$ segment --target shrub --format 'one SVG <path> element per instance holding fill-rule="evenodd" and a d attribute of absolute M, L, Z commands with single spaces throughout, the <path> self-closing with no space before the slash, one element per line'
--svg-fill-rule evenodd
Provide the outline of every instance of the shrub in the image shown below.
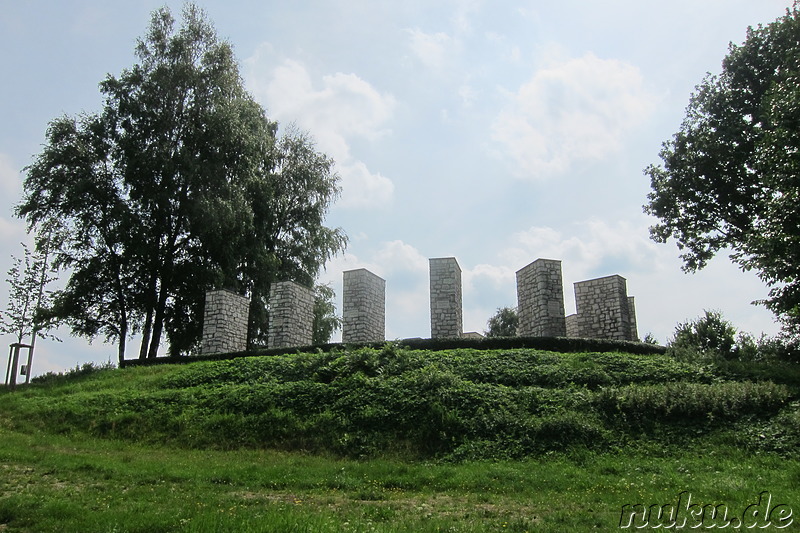
<path fill-rule="evenodd" d="M 82 365 L 78 365 L 74 368 L 62 373 L 49 372 L 32 378 L 30 383 L 45 384 L 52 384 L 57 382 L 61 382 L 89 376 L 99 372 L 116 368 L 114 364 L 110 362 L 101 364 L 90 362 L 85 363 Z"/>
<path fill-rule="evenodd" d="M 595 394 L 594 403 L 598 410 L 611 418 L 627 424 L 649 425 L 656 421 L 661 423 L 676 421 L 691 425 L 696 424 L 705 425 L 717 419 L 732 419 L 745 414 L 775 412 L 789 400 L 790 394 L 788 387 L 770 382 L 722 382 L 710 384 L 686 383 L 669 383 L 662 385 L 629 385 L 625 387 L 602 389 Z"/>
<path fill-rule="evenodd" d="M 729 321 L 724 320 L 720 312 L 706 310 L 704 316 L 692 321 L 678 324 L 675 331 L 674 337 L 669 344 L 672 353 L 682 359 L 688 359 L 718 356 L 728 360 L 736 357 L 736 330 Z"/>
<path fill-rule="evenodd" d="M 507 307 L 498 309 L 495 315 L 490 318 L 487 324 L 488 328 L 486 332 L 486 337 L 511 337 L 516 336 L 519 319 L 516 309 Z"/>

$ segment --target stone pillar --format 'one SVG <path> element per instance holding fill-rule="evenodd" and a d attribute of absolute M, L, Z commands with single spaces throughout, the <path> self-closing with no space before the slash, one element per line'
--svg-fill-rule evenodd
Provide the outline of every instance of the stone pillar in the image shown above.
<path fill-rule="evenodd" d="M 581 337 L 618 340 L 631 340 L 631 328 L 629 308 L 625 278 L 617 275 L 574 283 L 579 328 Z"/>
<path fill-rule="evenodd" d="M 629 340 L 637 341 L 639 340 L 635 308 L 635 299 L 633 296 L 629 296 L 627 300 L 628 300 L 628 305 L 630 324 L 630 333 L 631 339 Z"/>
<path fill-rule="evenodd" d="M 566 332 L 566 336 L 572 338 L 580 338 L 581 336 L 579 323 L 577 314 L 572 314 L 565 317 Z"/>
<path fill-rule="evenodd" d="M 517 331 L 519 336 L 529 337 L 550 336 L 567 336 L 566 328 L 561 267 L 561 260 L 538 259 L 516 273 L 519 323 Z"/>
<path fill-rule="evenodd" d="M 343 315 L 342 342 L 381 342 L 385 340 L 385 280 L 365 269 L 358 269 L 343 272 Z"/>
<path fill-rule="evenodd" d="M 429 258 L 430 279 L 431 338 L 460 338 L 463 331 L 461 270 L 455 258 Z"/>
<path fill-rule="evenodd" d="M 200 354 L 226 353 L 246 350 L 249 312 L 249 298 L 227 290 L 206 291 L 203 326 Z"/>
<path fill-rule="evenodd" d="M 290 281 L 272 283 L 270 291 L 269 306 L 268 348 L 282 348 L 311 345 L 313 340 L 313 319 L 314 295 L 312 290 Z"/>

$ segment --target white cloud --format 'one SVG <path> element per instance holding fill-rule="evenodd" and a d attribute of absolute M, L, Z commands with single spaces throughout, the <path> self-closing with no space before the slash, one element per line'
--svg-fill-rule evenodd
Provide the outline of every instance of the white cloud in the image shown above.
<path fill-rule="evenodd" d="M 11 220 L 4 217 L 0 216 L 0 243 L 4 246 L 14 247 L 21 242 L 26 242 L 30 240 L 27 234 L 24 222 L 17 220 Z M 16 251 L 12 253 L 17 253 Z"/>
<path fill-rule="evenodd" d="M 394 190 L 393 182 L 381 173 L 373 171 L 351 151 L 351 142 L 356 138 L 375 141 L 391 132 L 385 125 L 393 118 L 396 101 L 392 95 L 381 93 L 366 81 L 354 74 L 335 73 L 321 77 L 321 87 L 317 88 L 305 66 L 295 60 L 283 59 L 277 66 L 271 67 L 262 65 L 273 52 L 266 44 L 252 57 L 245 62 L 249 69 L 251 90 L 265 106 L 272 117 L 282 122 L 292 122 L 311 133 L 320 150 L 333 157 L 336 162 L 336 169 L 341 177 L 342 195 L 339 205 L 345 207 L 363 207 L 384 205 L 391 200 Z"/>
<path fill-rule="evenodd" d="M 19 172 L 14 165 L 11 159 L 11 157 L 4 153 L 0 153 L 0 191 L 6 198 L 11 197 L 16 197 L 20 194 L 22 183 Z"/>
<path fill-rule="evenodd" d="M 482 282 L 487 283 L 496 288 L 499 288 L 509 283 L 515 281 L 515 270 L 510 266 L 498 266 L 486 264 L 479 264 L 472 268 L 462 270 L 462 280 L 465 290 L 472 288 L 478 283 Z"/>
<path fill-rule="evenodd" d="M 658 270 L 661 261 L 667 260 L 672 252 L 670 248 L 659 245 L 648 238 L 648 227 L 650 219 L 642 215 L 633 221 L 619 221 L 612 223 L 594 218 L 574 223 L 569 235 L 549 227 L 533 227 L 528 230 L 514 235 L 512 245 L 502 254 L 521 268 L 537 258 L 559 259 L 563 261 L 566 282 L 566 273 L 570 274 L 571 282 L 594 277 L 616 274 L 627 275 L 622 272 L 613 271 L 604 272 L 603 268 L 621 268 L 628 272 Z"/>
<path fill-rule="evenodd" d="M 536 72 L 531 79 L 509 95 L 507 107 L 497 115 L 492 125 L 492 139 L 498 143 L 502 157 L 511 158 L 521 176 L 538 179 L 566 172 L 577 161 L 601 160 L 620 150 L 626 135 L 634 129 L 655 109 L 655 97 L 645 87 L 643 77 L 636 67 L 618 60 L 603 60 L 589 53 L 582 57 L 559 62 Z"/>
<path fill-rule="evenodd" d="M 479 93 L 475 88 L 468 85 L 462 85 L 458 90 L 458 94 L 462 100 L 462 104 L 466 107 L 472 107 L 476 101 L 479 95 Z"/>
<path fill-rule="evenodd" d="M 481 8 L 483 3 L 481 0 L 459 0 L 457 3 L 457 7 L 456 12 L 453 18 L 453 24 L 456 30 L 461 33 L 466 33 L 471 32 L 473 28 L 472 23 L 472 18 L 477 15 Z"/>
<path fill-rule="evenodd" d="M 431 33 L 427 33 L 417 28 L 405 30 L 409 36 L 409 45 L 412 51 L 419 61 L 432 70 L 439 70 L 447 66 L 450 62 L 453 56 L 459 47 L 458 41 L 444 32 Z"/>
<path fill-rule="evenodd" d="M 428 268 L 428 258 L 424 257 L 416 248 L 400 240 L 396 240 L 385 243 L 375 256 L 374 261 L 381 265 L 383 271 L 388 273 L 391 272 L 401 271 L 412 273 L 427 272 Z"/>
<path fill-rule="evenodd" d="M 379 173 L 372 173 L 363 162 L 356 160 L 349 163 L 338 164 L 337 168 L 341 178 L 342 196 L 337 205 L 344 207 L 358 207 L 367 208 L 387 205 L 391 200 L 394 190 L 394 184 L 390 179 Z"/>

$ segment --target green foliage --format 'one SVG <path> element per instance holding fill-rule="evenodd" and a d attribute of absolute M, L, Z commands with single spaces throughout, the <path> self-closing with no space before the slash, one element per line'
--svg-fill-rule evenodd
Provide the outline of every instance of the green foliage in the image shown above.
<path fill-rule="evenodd" d="M 646 344 L 656 345 L 660 345 L 657 339 L 652 333 L 648 332 L 645 336 L 642 342 Z"/>
<path fill-rule="evenodd" d="M 518 317 L 516 309 L 507 307 L 498 309 L 495 315 L 490 318 L 487 324 L 488 328 L 486 332 L 486 337 L 512 337 L 516 336 L 518 323 Z"/>
<path fill-rule="evenodd" d="M 709 384 L 687 383 L 672 383 L 663 385 L 631 385 L 621 388 L 602 389 L 595 397 L 596 404 L 601 411 L 621 424 L 647 425 L 648 427 L 671 420 L 687 425 L 708 426 L 716 421 L 730 421 L 747 414 L 773 414 L 786 404 L 791 395 L 787 386 L 766 382 L 762 383 L 740 382 L 723 382 Z"/>
<path fill-rule="evenodd" d="M 179 28 L 167 7 L 154 11 L 148 31 L 136 46 L 137 63 L 117 76 L 110 75 L 100 84 L 105 106 L 99 114 L 54 119 L 50 124 L 44 149 L 26 170 L 25 195 L 16 212 L 34 229 L 54 221 L 59 231 L 54 250 L 56 264 L 72 272 L 64 290 L 59 293 L 50 314 L 70 326 L 75 334 L 92 338 L 100 334 L 117 340 L 121 362 L 127 337 L 139 331 L 143 335 L 139 356 L 154 358 L 165 334 L 173 357 L 191 352 L 199 341 L 204 294 L 207 289 L 227 288 L 250 297 L 252 304 L 249 337 L 253 344 L 263 344 L 266 333 L 266 303 L 271 282 L 290 279 L 310 286 L 323 263 L 347 244 L 343 231 L 323 226 L 326 211 L 339 192 L 331 158 L 317 152 L 309 136 L 290 127 L 279 136 L 277 126 L 244 88 L 230 44 L 218 39 L 215 30 L 198 7 L 187 3 Z"/>
<path fill-rule="evenodd" d="M 764 303 L 790 326 L 800 323 L 800 260 L 797 243 L 800 213 L 796 208 L 799 188 L 796 177 L 800 154 L 800 137 L 797 126 L 800 95 L 798 90 L 796 58 L 800 52 L 800 9 L 795 5 L 785 16 L 770 24 L 748 29 L 746 41 L 740 46 L 731 44 L 720 75 L 706 77 L 692 95 L 681 130 L 665 143 L 660 153 L 664 166 L 651 165 L 644 171 L 650 177 L 652 190 L 645 211 L 661 220 L 651 228 L 651 237 L 659 243 L 673 238 L 683 252 L 684 270 L 700 270 L 722 248 L 730 249 L 732 260 L 746 270 L 753 270 L 771 287 L 770 296 Z"/>
<path fill-rule="evenodd" d="M 342 318 L 336 315 L 336 308 L 333 300 L 335 296 L 333 288 L 329 285 L 317 284 L 314 288 L 314 314 L 312 344 L 316 345 L 329 343 L 334 332 L 342 327 Z"/>
<path fill-rule="evenodd" d="M 70 382 L 75 380 L 76 378 L 90 376 L 96 373 L 116 368 L 112 363 L 99 364 L 93 362 L 89 362 L 82 365 L 76 365 L 76 367 L 65 372 L 48 372 L 35 377 L 31 379 L 31 383 L 38 384 L 54 384 L 60 382 Z"/>
<path fill-rule="evenodd" d="M 726 359 L 731 359 L 736 357 L 739 351 L 736 342 L 736 329 L 729 321 L 725 320 L 720 312 L 706 310 L 704 316 L 689 322 L 677 324 L 674 337 L 669 344 L 670 350 L 677 358 L 691 358 L 693 354 L 708 357 L 720 357 Z"/>
<path fill-rule="evenodd" d="M 786 335 L 771 337 L 763 334 L 757 339 L 745 332 L 737 332 L 736 328 L 717 311 L 705 311 L 704 316 L 677 325 L 674 336 L 668 344 L 667 353 L 680 360 L 697 362 L 726 360 L 753 361 L 768 361 L 774 364 L 784 361 L 789 362 L 796 362 L 800 361 L 797 339 Z"/>
<path fill-rule="evenodd" d="M 339 349 L 325 352 L 241 358 L 170 366 L 166 365 L 101 372 L 77 370 L 70 376 L 49 377 L 14 394 L 0 395 L 0 412 L 12 413 L 5 423 L 11 428 L 96 436 L 207 449 L 269 448 L 362 457 L 391 456 L 453 460 L 519 458 L 569 450 L 612 450 L 624 446 L 646 446 L 650 434 L 664 435 L 665 444 L 683 446 L 707 434 L 716 435 L 756 414 L 765 422 L 783 413 L 800 392 L 800 372 L 787 366 L 780 371 L 765 363 L 718 360 L 719 364 L 701 365 L 678 361 L 669 356 L 614 353 L 557 353 L 529 349 L 487 350 L 413 350 L 389 342 L 380 348 Z"/>
<path fill-rule="evenodd" d="M 43 251 L 31 251 L 26 244 L 22 243 L 23 251 L 23 258 L 12 257 L 12 267 L 8 270 L 6 282 L 9 286 L 9 295 L 6 313 L 0 315 L 0 333 L 14 335 L 17 343 L 22 343 L 26 337 L 38 336 L 42 338 L 48 338 L 47 331 L 52 325 L 42 311 L 50 305 L 51 293 L 45 290 L 46 286 L 55 279 L 52 275 L 52 270 L 49 260 L 49 251 L 47 245 Z M 50 243 L 45 238 L 45 245 Z"/>

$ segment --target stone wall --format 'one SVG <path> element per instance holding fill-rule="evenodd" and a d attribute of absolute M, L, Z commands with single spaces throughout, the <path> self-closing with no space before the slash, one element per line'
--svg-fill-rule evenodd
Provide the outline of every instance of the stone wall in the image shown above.
<path fill-rule="evenodd" d="M 313 319 L 314 297 L 312 290 L 290 281 L 273 283 L 270 290 L 269 307 L 268 348 L 282 348 L 311 345 L 313 337 Z"/>
<path fill-rule="evenodd" d="M 200 354 L 226 353 L 246 350 L 249 310 L 249 299 L 228 290 L 206 291 L 203 326 Z"/>
<path fill-rule="evenodd" d="M 578 338 L 582 337 L 580 330 L 580 326 L 578 320 L 578 314 L 572 314 L 565 317 L 566 332 L 566 336 L 573 338 Z"/>
<path fill-rule="evenodd" d="M 630 340 L 637 341 L 639 340 L 636 317 L 635 306 L 635 299 L 633 296 L 629 296 L 627 300 L 628 300 L 628 306 L 631 330 L 630 331 Z"/>
<path fill-rule="evenodd" d="M 614 275 L 601 278 L 574 283 L 579 328 L 581 337 L 591 338 L 621 340 L 631 340 L 632 329 L 625 278 L 618 275 Z"/>
<path fill-rule="evenodd" d="M 561 261 L 540 258 L 516 272 L 517 283 L 518 313 L 519 322 L 517 332 L 518 336 L 566 336 L 566 328 L 561 265 Z"/>
<path fill-rule="evenodd" d="M 462 336 L 463 328 L 461 270 L 455 258 L 429 258 L 430 285 L 431 338 L 458 338 Z"/>
<path fill-rule="evenodd" d="M 342 342 L 380 342 L 385 340 L 385 280 L 365 269 L 357 269 L 343 272 L 343 313 Z"/>

